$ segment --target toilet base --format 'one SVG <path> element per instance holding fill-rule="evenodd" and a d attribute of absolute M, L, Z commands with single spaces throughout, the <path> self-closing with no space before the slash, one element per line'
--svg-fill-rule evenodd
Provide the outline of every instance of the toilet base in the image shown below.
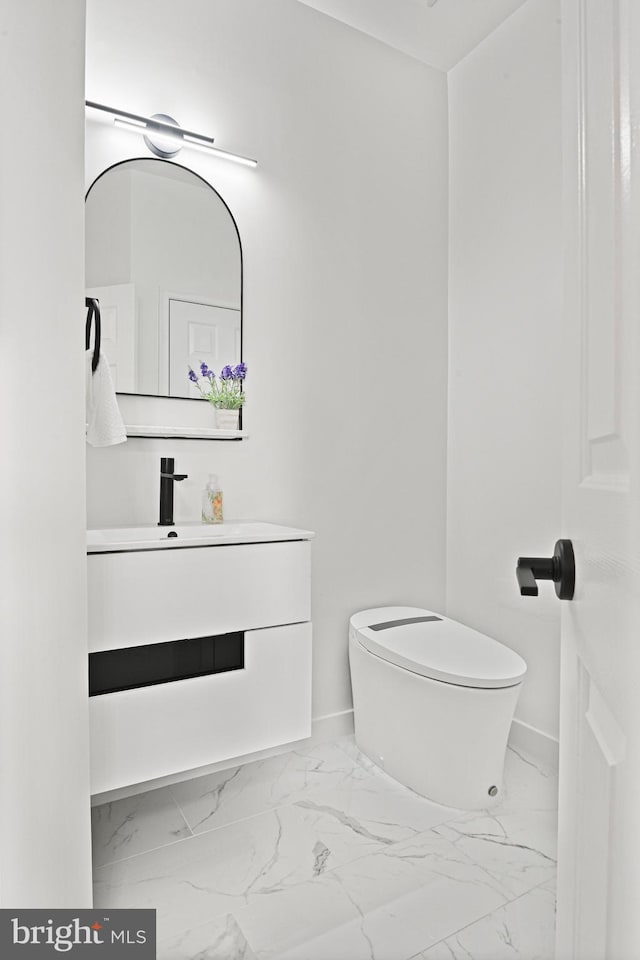
<path fill-rule="evenodd" d="M 348 641 L 354 704 L 355 737 L 358 748 L 392 777 L 419 794 L 439 804 L 466 810 L 487 809 L 497 804 L 502 798 L 503 769 L 508 736 L 522 683 L 504 688 L 474 688 L 439 682 L 398 667 L 370 653 L 352 635 Z"/>

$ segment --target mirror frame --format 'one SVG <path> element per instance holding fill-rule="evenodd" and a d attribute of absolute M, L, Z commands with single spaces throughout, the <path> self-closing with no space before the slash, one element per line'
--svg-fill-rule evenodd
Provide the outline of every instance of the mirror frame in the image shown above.
<path fill-rule="evenodd" d="M 243 362 L 244 342 L 244 260 L 242 242 L 236 220 L 227 202 L 210 182 L 189 167 L 169 159 L 141 156 L 124 159 L 112 164 L 101 172 L 93 181 L 87 190 L 85 196 L 85 257 L 86 255 L 86 205 L 89 195 L 97 183 L 108 173 L 116 168 L 139 160 L 154 163 L 170 164 L 175 167 L 179 167 L 198 179 L 215 193 L 226 209 L 232 221 L 238 241 L 240 256 L 240 357 L 238 362 Z M 148 397 L 166 400 L 178 400 L 192 402 L 201 402 L 201 398 L 195 397 L 182 397 L 160 394 L 137 393 L 128 391 L 116 391 L 119 396 Z"/>

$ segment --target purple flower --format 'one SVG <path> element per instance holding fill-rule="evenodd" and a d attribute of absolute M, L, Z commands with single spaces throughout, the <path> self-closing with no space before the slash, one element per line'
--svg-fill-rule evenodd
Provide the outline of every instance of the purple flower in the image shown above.
<path fill-rule="evenodd" d="M 233 375 L 234 379 L 244 380 L 246 376 L 247 370 L 246 364 L 242 362 L 235 366 L 233 371 Z"/>
<path fill-rule="evenodd" d="M 202 377 L 209 377 L 216 375 L 210 370 L 205 362 L 201 362 L 200 366 L 201 372 Z"/>
<path fill-rule="evenodd" d="M 221 380 L 229 380 L 233 379 L 234 375 L 231 366 L 225 365 L 221 371 L 220 376 Z"/>
<path fill-rule="evenodd" d="M 198 379 L 197 375 L 195 373 L 192 368 L 189 368 L 189 378 L 192 382 L 197 383 Z"/>

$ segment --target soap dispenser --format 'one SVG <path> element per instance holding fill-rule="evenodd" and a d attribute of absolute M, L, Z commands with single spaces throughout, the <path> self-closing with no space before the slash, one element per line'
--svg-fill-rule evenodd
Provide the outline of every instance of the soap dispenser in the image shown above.
<path fill-rule="evenodd" d="M 217 476 L 210 473 L 208 482 L 203 492 L 202 505 L 202 521 L 205 523 L 223 523 L 223 496 Z"/>

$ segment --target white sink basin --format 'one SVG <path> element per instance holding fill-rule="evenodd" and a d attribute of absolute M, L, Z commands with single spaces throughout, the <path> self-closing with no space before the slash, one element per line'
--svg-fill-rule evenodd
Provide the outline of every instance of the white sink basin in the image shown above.
<path fill-rule="evenodd" d="M 216 524 L 188 523 L 167 527 L 148 525 L 87 530 L 87 552 L 92 553 L 187 547 L 310 539 L 315 535 L 310 531 L 258 521 L 234 521 Z"/>
<path fill-rule="evenodd" d="M 87 531 L 88 543 L 100 543 L 111 544 L 118 542 L 162 541 L 168 539 L 183 539 L 196 540 L 207 539 L 232 532 L 232 524 L 203 525 L 198 527 L 186 525 L 176 525 L 169 527 L 151 526 L 107 528 Z"/>

